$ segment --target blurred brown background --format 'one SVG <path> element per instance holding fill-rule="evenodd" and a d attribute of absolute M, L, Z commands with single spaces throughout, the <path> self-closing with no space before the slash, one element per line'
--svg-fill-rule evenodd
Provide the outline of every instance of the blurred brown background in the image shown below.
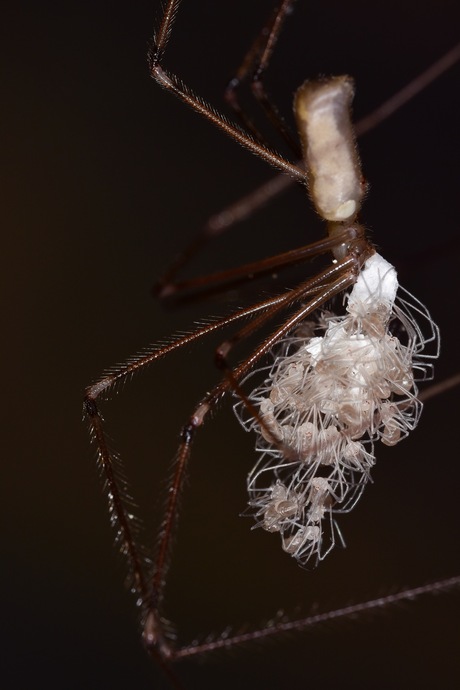
<path fill-rule="evenodd" d="M 115 553 L 91 448 L 81 418 L 82 389 L 105 368 L 169 333 L 190 328 L 195 321 L 241 303 L 239 293 L 170 313 L 155 302 L 149 288 L 174 255 L 211 214 L 270 177 L 270 170 L 162 91 L 148 77 L 145 56 L 159 2 L 44 2 L 17 2 L 3 9 L 1 146 L 3 238 L 3 393 L 4 413 L 2 528 L 2 688 L 161 688 L 164 682 L 140 646 L 133 602 L 123 588 L 124 567 Z M 419 429 L 396 449 L 378 449 L 374 480 L 354 512 L 340 521 L 348 549 L 337 548 L 315 572 L 304 572 L 281 552 L 277 537 L 250 531 L 251 522 L 238 517 L 245 504 L 245 476 L 254 461 L 253 442 L 238 426 L 227 403 L 197 440 L 168 594 L 169 612 L 184 638 L 270 617 L 279 609 L 322 610 L 459 573 L 458 519 L 458 391 L 453 391 L 427 403 Z M 401 283 L 426 304 L 441 328 L 443 348 L 436 370 L 438 380 L 458 371 L 458 276 L 459 65 L 360 143 L 364 172 L 372 185 L 362 215 L 381 251 L 398 266 Z M 182 667 L 183 678 L 196 688 L 405 688 L 458 687 L 459 593 L 414 602 L 366 619 L 347 622 Z M 293 90 L 308 76 L 349 72 L 357 81 L 356 118 L 364 115 L 438 58 L 458 41 L 459 11 L 455 0 L 422 2 L 298 1 L 266 83 L 289 120 Z M 180 426 L 200 395 L 216 381 L 210 340 L 152 369 L 104 408 L 112 435 L 126 461 L 150 536 L 162 504 L 162 478 L 168 473 Z M 194 89 L 220 108 L 223 88 L 270 9 L 271 3 L 191 1 L 184 3 L 166 62 Z M 301 188 L 295 189 L 205 252 L 192 270 L 200 273 L 299 245 L 319 235 L 317 225 Z"/>

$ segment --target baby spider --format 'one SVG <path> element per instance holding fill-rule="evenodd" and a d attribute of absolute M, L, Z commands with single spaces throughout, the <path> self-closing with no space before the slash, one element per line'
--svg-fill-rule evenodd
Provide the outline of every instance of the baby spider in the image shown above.
<path fill-rule="evenodd" d="M 323 316 L 322 335 L 316 335 L 316 323 L 303 323 L 278 344 L 273 365 L 261 369 L 269 375 L 247 398 L 258 413 L 244 420 L 247 411 L 246 398 L 236 405 L 236 410 L 244 427 L 257 433 L 257 450 L 261 452 L 261 458 L 248 477 L 249 506 L 254 509 L 258 524 L 267 530 L 280 532 L 284 549 L 302 564 L 323 559 L 335 543 L 334 532 L 338 529 L 333 515 L 350 511 L 361 495 L 374 464 L 373 441 L 378 440 L 389 446 L 395 445 L 417 425 L 421 410 L 415 380 L 429 378 L 431 371 L 429 359 L 438 355 L 438 332 L 426 309 L 409 296 L 396 305 L 397 280 L 394 268 L 375 252 L 366 262 L 346 300 L 346 316 Z M 405 345 L 394 333 L 404 333 Z M 423 319 L 427 327 L 425 336 L 420 326 Z M 434 355 L 423 352 L 434 345 Z M 323 525 L 330 533 L 324 540 Z"/>
<path fill-rule="evenodd" d="M 237 396 L 236 414 L 245 428 L 256 433 L 259 458 L 248 478 L 248 510 L 263 529 L 280 534 L 282 549 L 304 566 L 322 560 L 341 536 L 336 516 L 352 510 L 369 480 L 375 462 L 373 442 L 395 445 L 417 425 L 421 410 L 417 382 L 431 378 L 431 359 L 438 357 L 439 333 L 425 308 L 414 298 L 399 290 L 395 269 L 376 252 L 358 218 L 365 191 L 350 115 L 354 86 L 348 75 L 306 82 L 295 93 L 295 113 L 304 162 L 292 163 L 269 148 L 253 123 L 243 115 L 234 91 L 239 81 L 253 71 L 262 105 L 288 143 L 294 142 L 264 90 L 261 77 L 268 64 L 284 20 L 295 0 L 282 0 L 247 55 L 239 75 L 229 90 L 229 99 L 247 127 L 234 126 L 163 68 L 163 58 L 181 0 L 167 1 L 150 56 L 151 76 L 161 85 L 253 153 L 307 187 L 311 201 L 326 226 L 326 238 L 270 258 L 194 280 L 174 282 L 175 273 L 193 251 L 181 257 L 159 287 L 162 296 L 185 295 L 197 288 L 217 292 L 251 277 L 270 274 L 332 252 L 332 261 L 296 286 L 202 326 L 188 334 L 155 347 L 110 370 L 86 391 L 85 408 L 98 457 L 118 546 L 127 560 L 130 587 L 137 599 L 145 646 L 177 686 L 171 662 L 288 631 L 302 630 L 318 622 L 379 608 L 427 592 L 444 590 L 459 584 L 459 577 L 406 591 L 328 613 L 290 621 L 281 618 L 257 630 L 180 646 L 170 624 L 164 617 L 164 592 L 180 498 L 196 433 L 224 396 Z M 241 321 L 243 325 L 219 345 L 215 356 L 223 379 L 201 399 L 183 427 L 154 558 L 141 544 L 140 528 L 118 457 L 110 449 L 98 405 L 117 385 L 166 355 Z M 253 351 L 234 367 L 229 366 L 228 357 L 235 346 L 262 333 Z"/>

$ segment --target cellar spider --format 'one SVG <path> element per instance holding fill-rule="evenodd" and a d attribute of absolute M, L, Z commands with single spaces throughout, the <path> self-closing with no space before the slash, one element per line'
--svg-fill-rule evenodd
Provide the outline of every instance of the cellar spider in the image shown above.
<path fill-rule="evenodd" d="M 163 592 L 165 576 L 168 564 L 172 525 L 177 515 L 176 498 L 183 475 L 175 475 L 166 512 L 165 527 L 159 542 L 158 557 L 153 570 L 149 559 L 132 534 L 136 526 L 131 509 L 123 506 L 127 492 L 124 481 L 112 464 L 115 459 L 103 434 L 101 420 L 96 401 L 111 391 L 118 382 L 174 349 L 190 344 L 201 336 L 210 335 L 221 326 L 238 324 L 245 312 L 239 311 L 234 316 L 203 326 L 194 333 L 158 349 L 153 353 L 136 357 L 124 367 L 118 367 L 87 390 L 86 407 L 92 431 L 98 446 L 99 456 L 121 550 L 127 556 L 132 578 L 130 584 L 137 596 L 140 607 L 145 641 L 149 653 L 160 661 L 169 674 L 169 660 L 199 654 L 217 648 L 228 648 L 247 639 L 257 640 L 289 629 L 289 624 L 282 618 L 258 631 L 245 635 L 226 635 L 214 642 L 205 641 L 201 647 L 195 646 L 175 647 L 169 636 L 169 629 L 163 622 L 159 607 Z M 359 230 L 357 234 L 341 227 L 338 236 L 340 245 L 358 243 L 357 252 L 346 248 L 345 255 L 336 257 L 336 263 L 323 269 L 322 281 L 303 286 L 305 294 L 309 293 L 312 304 L 301 314 L 307 318 L 316 307 L 325 306 L 332 296 L 351 289 L 373 249 Z M 234 394 L 241 399 L 246 412 L 263 430 L 270 443 L 283 455 L 285 448 L 242 389 L 241 382 L 250 370 L 249 365 L 239 364 L 233 374 L 227 365 L 228 339 L 218 351 L 218 358 L 224 378 L 208 399 L 198 406 L 184 429 L 179 457 L 187 458 L 194 433 L 203 420 L 215 398 L 224 393 Z M 253 139 L 248 139 L 238 130 L 231 130 L 231 134 L 265 159 L 303 181 L 305 176 L 301 168 L 272 153 Z M 157 37 L 158 54 L 165 48 L 177 2 L 168 2 Z M 171 91 L 176 89 L 170 77 L 166 76 L 154 50 L 152 60 L 152 75 Z M 272 350 L 272 341 L 280 339 L 292 331 L 295 321 L 283 327 L 257 354 L 258 359 Z M 264 308 L 272 307 L 271 317 L 279 316 L 278 306 L 287 306 L 294 293 L 282 302 L 283 297 L 265 298 Z M 420 590 L 414 589 L 376 602 L 377 606 L 414 597 Z M 166 281 L 165 295 L 195 287 L 197 283 L 190 281 L 177 287 L 172 284 L 170 273 Z M 315 252 L 333 249 L 338 245 L 337 239 L 320 241 L 315 244 Z M 458 580 L 450 580 L 427 586 L 427 591 L 452 587 Z M 235 279 L 243 278 L 248 272 L 254 273 L 257 269 L 255 265 L 240 271 L 231 272 L 228 277 Z M 258 264 L 265 271 L 275 272 L 281 267 L 278 257 L 273 264 L 268 262 Z M 319 616 L 308 622 L 299 617 L 300 622 L 292 623 L 292 629 L 301 629 L 320 620 Z M 285 2 L 280 5 L 276 18 L 281 19 L 294 2 Z M 200 101 L 190 102 L 190 95 L 187 91 L 184 98 L 196 109 L 202 110 L 207 107 Z M 262 310 L 260 301 L 256 307 L 248 308 L 247 315 L 260 314 Z M 368 603 L 354 607 L 354 613 L 371 609 L 372 605 Z M 201 282 L 206 289 L 213 287 L 213 280 L 208 278 Z M 300 251 L 286 258 L 286 263 L 292 258 L 298 261 L 302 258 Z M 353 613 L 353 607 L 337 612 L 337 616 Z M 219 126 L 218 115 L 208 113 Z M 274 29 L 272 36 L 276 39 L 278 29 Z M 241 332 L 235 340 L 243 339 Z M 304 252 L 309 257 L 310 248 Z M 229 130 L 224 122 L 222 128 Z M 329 614 L 322 617 L 327 621 Z"/>

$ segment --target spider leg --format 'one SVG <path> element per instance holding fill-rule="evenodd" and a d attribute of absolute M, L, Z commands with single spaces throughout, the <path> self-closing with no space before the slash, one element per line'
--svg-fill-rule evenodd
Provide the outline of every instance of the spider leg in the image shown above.
<path fill-rule="evenodd" d="M 293 620 L 275 619 L 269 622 L 260 629 L 233 635 L 222 635 L 214 640 L 181 648 L 176 655 L 176 659 L 180 659 L 224 649 L 229 649 L 239 645 L 258 641 L 286 633 L 305 631 L 310 628 L 337 620 L 351 618 L 372 613 L 405 602 L 412 601 L 424 595 L 444 593 L 460 587 L 460 576 L 455 576 L 417 587 L 404 589 L 396 593 L 383 596 L 367 601 L 349 605 L 345 607 L 324 612 Z"/>
<path fill-rule="evenodd" d="M 267 69 L 272 54 L 277 42 L 286 17 L 292 10 L 295 0 L 283 0 L 275 9 L 246 54 L 236 74 L 230 81 L 224 93 L 225 99 L 233 109 L 245 126 L 260 143 L 266 143 L 254 123 L 241 106 L 238 97 L 238 88 L 247 79 L 251 79 L 251 90 L 273 125 L 277 129 L 297 158 L 301 158 L 301 150 L 298 142 L 289 129 L 277 108 L 268 95 L 263 82 L 263 76 Z"/>
<path fill-rule="evenodd" d="M 170 283 L 164 286 L 160 293 L 160 297 L 175 297 L 179 295 L 181 300 L 186 299 L 182 295 L 192 290 L 200 289 L 199 296 L 220 292 L 257 277 L 263 276 L 300 263 L 304 261 L 326 253 L 332 250 L 342 243 L 348 243 L 356 238 L 361 232 L 359 227 L 353 226 L 344 229 L 340 233 L 332 237 L 326 237 L 313 243 L 270 257 L 226 270 L 175 283 Z"/>
<path fill-rule="evenodd" d="M 291 178 L 283 174 L 278 174 L 265 183 L 216 214 L 210 217 L 201 231 L 192 240 L 176 257 L 167 269 L 154 285 L 153 292 L 161 297 L 163 291 L 167 292 L 170 286 L 174 285 L 175 277 L 183 267 L 190 263 L 193 257 L 214 238 L 222 234 L 235 225 L 249 217 L 256 211 L 262 208 L 291 185 Z"/>
<path fill-rule="evenodd" d="M 300 167 L 288 161 L 279 154 L 259 143 L 249 134 L 229 121 L 203 100 L 186 87 L 175 75 L 169 73 L 162 68 L 161 63 L 177 12 L 180 4 L 180 0 L 168 0 L 160 26 L 155 38 L 154 46 L 149 55 L 150 71 L 152 76 L 160 86 L 171 92 L 190 107 L 203 116 L 248 150 L 271 165 L 287 174 L 292 175 L 298 182 L 305 183 L 305 173 Z"/>
<path fill-rule="evenodd" d="M 427 69 L 416 77 L 405 86 L 384 102 L 368 115 L 359 120 L 355 127 L 356 137 L 361 136 L 372 130 L 382 122 L 392 115 L 421 92 L 460 60 L 460 43 L 458 43 L 434 63 Z"/>
<path fill-rule="evenodd" d="M 431 398 L 439 395 L 455 387 L 460 385 L 460 372 L 445 379 L 438 383 L 431 385 L 420 392 L 418 396 L 421 402 L 425 402 Z"/>

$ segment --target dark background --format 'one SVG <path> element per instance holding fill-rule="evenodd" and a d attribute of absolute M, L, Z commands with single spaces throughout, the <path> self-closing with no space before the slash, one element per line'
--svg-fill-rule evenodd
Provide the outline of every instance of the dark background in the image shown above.
<path fill-rule="evenodd" d="M 115 554 L 94 460 L 81 419 L 82 390 L 107 367 L 165 335 L 190 328 L 195 320 L 228 311 L 227 298 L 171 312 L 154 302 L 149 289 L 169 261 L 210 215 L 272 175 L 269 169 L 156 86 L 148 76 L 145 55 L 159 3 L 65 2 L 13 3 L 1 23 L 3 279 L 3 382 L 2 614 L 2 687 L 160 689 L 164 681 L 140 646 L 133 599 L 123 590 L 124 566 Z M 269 617 L 282 607 L 288 611 L 324 610 L 460 573 L 458 518 L 458 393 L 454 390 L 428 402 L 417 432 L 394 449 L 378 448 L 374 480 L 357 508 L 340 522 L 348 549 L 337 548 L 315 572 L 304 572 L 280 550 L 277 537 L 250 531 L 251 522 L 238 517 L 245 504 L 245 476 L 254 461 L 253 440 L 239 429 L 227 403 L 197 440 L 167 597 L 168 613 L 178 624 L 182 640 Z M 443 349 L 436 371 L 438 381 L 458 371 L 458 188 L 459 65 L 360 142 L 364 171 L 372 185 L 362 215 L 381 251 L 398 266 L 401 283 L 426 304 L 441 328 Z M 384 613 L 333 625 L 180 668 L 190 687 L 457 688 L 460 602 L 457 592 L 401 605 Z M 308 75 L 350 73 L 357 81 L 355 116 L 363 116 L 428 66 L 458 41 L 459 12 L 456 0 L 421 2 L 301 2 L 286 28 L 266 84 L 289 119 L 293 91 Z M 211 340 L 153 368 L 103 409 L 126 463 L 150 536 L 163 501 L 162 478 L 168 474 L 180 426 L 199 396 L 215 382 Z M 273 3 L 193 1 L 185 2 L 165 62 L 197 91 L 220 108 L 223 89 Z M 295 189 L 208 249 L 194 266 L 196 274 L 306 243 L 320 232 L 302 189 Z"/>

